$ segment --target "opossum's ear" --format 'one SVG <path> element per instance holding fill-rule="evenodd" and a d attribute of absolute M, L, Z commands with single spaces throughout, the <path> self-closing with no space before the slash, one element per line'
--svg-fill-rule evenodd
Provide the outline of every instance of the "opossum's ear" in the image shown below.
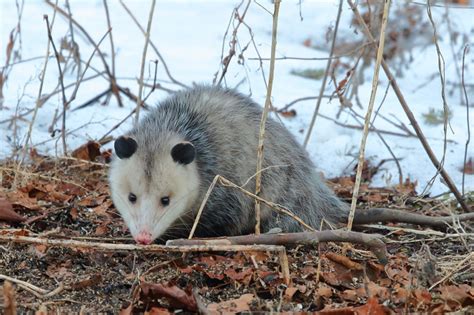
<path fill-rule="evenodd" d="M 194 160 L 196 152 L 195 149 L 194 145 L 189 142 L 182 142 L 177 144 L 173 147 L 171 151 L 171 155 L 174 161 L 185 165 L 190 163 Z"/>
<path fill-rule="evenodd" d="M 120 159 L 125 159 L 130 157 L 136 152 L 137 148 L 137 143 L 133 138 L 125 136 L 121 136 L 115 141 L 114 145 L 115 151 L 117 155 Z"/>

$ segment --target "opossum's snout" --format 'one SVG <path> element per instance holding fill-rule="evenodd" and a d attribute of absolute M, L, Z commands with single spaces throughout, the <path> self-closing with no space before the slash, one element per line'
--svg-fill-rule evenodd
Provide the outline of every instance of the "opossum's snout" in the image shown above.
<path fill-rule="evenodd" d="M 153 242 L 152 235 L 150 232 L 143 230 L 137 234 L 134 238 L 137 243 L 139 244 L 148 245 L 152 243 Z"/>

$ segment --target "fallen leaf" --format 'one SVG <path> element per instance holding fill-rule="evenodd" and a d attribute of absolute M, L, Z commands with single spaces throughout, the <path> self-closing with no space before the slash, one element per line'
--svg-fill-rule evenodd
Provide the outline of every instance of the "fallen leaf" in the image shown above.
<path fill-rule="evenodd" d="M 287 299 L 288 301 L 292 301 L 291 300 L 293 296 L 298 290 L 298 288 L 294 287 L 289 287 L 287 288 L 286 289 L 284 295 L 285 295 L 285 299 Z"/>
<path fill-rule="evenodd" d="M 71 284 L 71 287 L 74 289 L 82 289 L 95 286 L 100 283 L 102 282 L 102 276 L 99 274 L 95 274 L 85 279 Z"/>
<path fill-rule="evenodd" d="M 207 311 L 214 313 L 234 313 L 250 311 L 250 304 L 254 298 L 254 294 L 243 294 L 240 298 L 222 302 L 218 303 L 212 303 L 207 306 Z"/>
<path fill-rule="evenodd" d="M 284 117 L 287 118 L 295 117 L 297 113 L 296 112 L 293 108 L 292 110 L 286 111 L 279 111 L 279 114 Z"/>
<path fill-rule="evenodd" d="M 147 298 L 165 298 L 173 307 L 178 308 L 183 308 L 189 311 L 193 312 L 197 312 L 197 304 L 195 298 L 191 292 L 187 292 L 180 288 L 174 285 L 164 284 L 157 284 L 146 282 L 141 282 L 140 285 L 142 295 Z"/>
<path fill-rule="evenodd" d="M 17 314 L 16 301 L 16 295 L 14 287 L 11 282 L 7 281 L 5 281 L 2 288 L 3 294 L 0 295 L 3 300 L 2 302 L 5 315 L 12 315 Z"/>
<path fill-rule="evenodd" d="M 324 285 L 320 285 L 316 290 L 316 292 L 317 296 L 321 296 L 326 298 L 330 298 L 333 295 L 332 288 L 328 286 Z"/>
<path fill-rule="evenodd" d="M 467 284 L 457 285 L 443 286 L 438 289 L 441 293 L 442 299 L 449 303 L 449 302 L 453 302 L 457 304 L 462 306 L 473 305 L 474 301 L 473 288 Z"/>
<path fill-rule="evenodd" d="M 362 306 L 354 308 L 355 314 L 359 314 L 382 315 L 389 314 L 391 313 L 388 308 L 378 303 L 378 300 L 375 298 L 369 298 L 366 304 Z"/>
<path fill-rule="evenodd" d="M 464 165 L 464 166 L 460 171 L 465 173 L 466 174 L 473 175 L 474 173 L 474 162 L 471 156 L 466 162 Z"/>
<path fill-rule="evenodd" d="M 99 143 L 94 141 L 88 141 L 86 144 L 82 145 L 76 149 L 71 153 L 72 156 L 79 159 L 90 161 L 95 161 L 96 157 L 101 155 L 100 148 L 101 147 Z"/>
<path fill-rule="evenodd" d="M 325 254 L 325 258 L 326 257 L 331 260 L 344 266 L 349 269 L 354 270 L 360 271 L 364 269 L 363 268 L 362 265 L 349 259 L 348 257 L 331 252 L 329 252 Z"/>
<path fill-rule="evenodd" d="M 242 283 L 247 284 L 250 282 L 253 272 L 252 268 L 248 268 L 239 272 L 237 272 L 234 268 L 230 268 L 224 272 L 226 276 L 235 281 L 241 282 Z"/>
<path fill-rule="evenodd" d="M 13 209 L 12 203 L 10 202 L 6 199 L 0 197 L 0 220 L 10 222 L 21 222 L 27 220 L 24 217 L 16 213 Z"/>
<path fill-rule="evenodd" d="M 312 40 L 309 38 L 303 41 L 303 46 L 307 47 L 311 47 L 312 45 Z"/>

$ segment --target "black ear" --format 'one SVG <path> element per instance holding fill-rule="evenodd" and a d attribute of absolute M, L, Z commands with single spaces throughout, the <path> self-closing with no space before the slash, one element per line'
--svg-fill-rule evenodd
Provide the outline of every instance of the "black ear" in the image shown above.
<path fill-rule="evenodd" d="M 117 155 L 120 159 L 125 159 L 130 157 L 136 152 L 137 148 L 137 143 L 133 138 L 126 136 L 121 136 L 115 141 L 114 145 L 115 151 Z"/>
<path fill-rule="evenodd" d="M 171 155 L 174 161 L 184 165 L 191 163 L 194 160 L 196 153 L 194 145 L 189 142 L 182 142 L 177 144 L 173 147 L 171 151 Z"/>

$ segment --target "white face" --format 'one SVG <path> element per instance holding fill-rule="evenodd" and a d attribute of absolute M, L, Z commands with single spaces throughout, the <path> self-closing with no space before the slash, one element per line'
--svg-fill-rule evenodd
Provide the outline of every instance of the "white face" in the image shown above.
<path fill-rule="evenodd" d="M 199 193 L 199 179 L 195 161 L 185 164 L 174 161 L 170 153 L 156 155 L 151 176 L 147 178 L 144 171 L 146 166 L 137 154 L 122 159 L 116 158 L 112 163 L 109 176 L 112 199 L 137 243 L 148 244 L 165 233 L 172 224 L 179 218 L 185 215 L 189 215 L 189 211 L 194 205 Z"/>

